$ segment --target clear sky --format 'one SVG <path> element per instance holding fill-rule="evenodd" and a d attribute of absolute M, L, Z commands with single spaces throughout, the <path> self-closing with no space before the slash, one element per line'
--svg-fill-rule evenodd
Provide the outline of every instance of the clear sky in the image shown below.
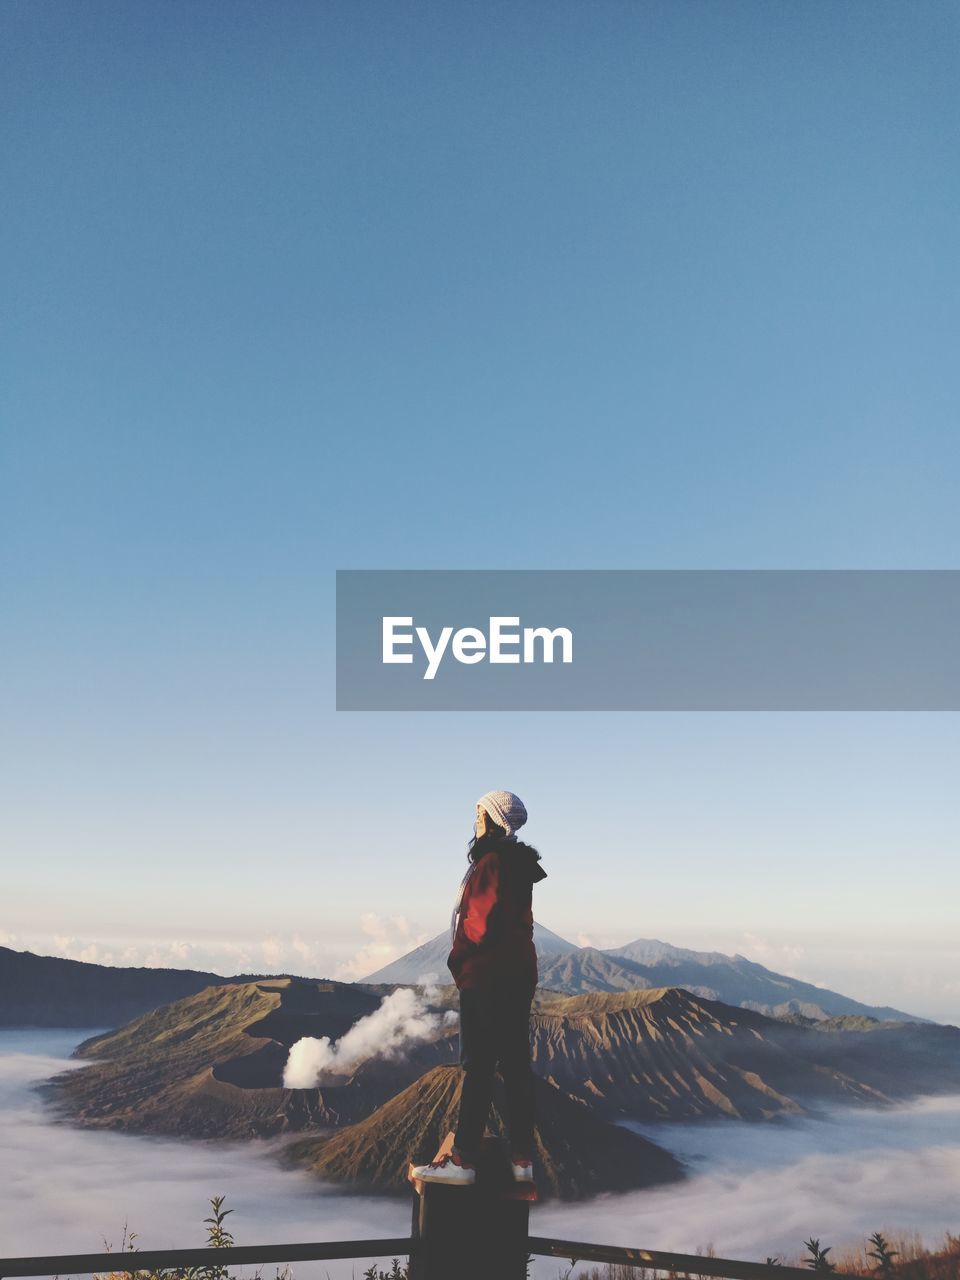
<path fill-rule="evenodd" d="M 960 1021 L 957 928 L 960 730 L 956 715 L 353 715 L 333 712 L 333 573 L 337 567 L 958 567 L 958 89 L 960 14 L 948 3 L 493 3 L 5 2 L 1 9 L 4 319 L 0 475 L 2 942 L 93 959 L 358 975 L 445 926 L 477 794 L 505 786 L 524 796 L 549 877 L 538 889 L 538 918 L 563 935 L 611 946 L 641 936 L 741 953 L 862 998 Z"/>

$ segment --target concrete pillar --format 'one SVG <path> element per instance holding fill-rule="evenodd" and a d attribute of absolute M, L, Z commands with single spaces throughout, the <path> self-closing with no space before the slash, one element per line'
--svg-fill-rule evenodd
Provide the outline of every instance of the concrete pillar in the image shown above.
<path fill-rule="evenodd" d="M 410 1280 L 525 1280 L 529 1226 L 529 1204 L 538 1197 L 533 1185 L 514 1183 L 507 1154 L 499 1140 L 488 1138 L 483 1143 L 475 1185 L 468 1187 L 439 1185 L 411 1180 L 413 1187 L 413 1216 L 411 1234 L 418 1247 L 411 1259 Z M 452 1147 L 453 1135 L 449 1134 L 437 1154 L 437 1159 Z"/>

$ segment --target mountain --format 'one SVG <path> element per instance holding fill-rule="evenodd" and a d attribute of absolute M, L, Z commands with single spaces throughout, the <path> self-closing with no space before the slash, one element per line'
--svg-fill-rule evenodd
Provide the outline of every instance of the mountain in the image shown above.
<path fill-rule="evenodd" d="M 815 1019 L 850 1016 L 900 1021 L 924 1021 L 894 1008 L 869 1006 L 845 996 L 776 973 L 743 957 L 687 950 L 654 940 L 639 940 L 618 949 L 579 948 L 537 923 L 534 934 L 540 962 L 541 998 L 552 991 L 562 995 L 682 987 L 698 995 L 775 1016 L 795 1015 Z M 38 955 L 0 947 L 0 1026 L 120 1027 L 142 1014 L 213 986 L 269 980 L 253 975 L 226 978 L 213 973 L 192 970 L 116 967 Z M 365 979 L 365 985 L 414 983 L 431 972 L 442 985 L 451 982 L 445 963 L 450 944 L 445 932 Z"/>
<path fill-rule="evenodd" d="M 432 1065 L 456 1060 L 455 1045 L 448 1035 L 436 1045 L 424 1041 L 403 1062 L 367 1061 L 346 1077 L 332 1078 L 322 1089 L 292 1090 L 283 1088 L 282 1076 L 289 1048 L 303 1036 L 340 1038 L 358 1018 L 375 1011 L 386 991 L 342 983 L 284 978 L 214 986 L 138 1018 L 119 1030 L 92 1037 L 79 1045 L 73 1056 L 92 1061 L 85 1070 L 70 1070 L 51 1081 L 50 1092 L 61 1112 L 86 1127 L 119 1129 L 133 1132 L 194 1137 L 250 1138 L 334 1126 L 363 1118 Z"/>
<path fill-rule="evenodd" d="M 407 1190 L 406 1174 L 409 1161 L 431 1160 L 447 1132 L 456 1128 L 462 1082 L 460 1070 L 442 1065 L 424 1074 L 367 1118 L 328 1136 L 299 1139 L 285 1148 L 285 1158 L 329 1181 L 344 1182 L 359 1189 L 399 1192 Z M 684 1171 L 674 1157 L 655 1144 L 627 1130 L 602 1122 L 590 1109 L 577 1104 L 553 1084 L 537 1078 L 535 1143 L 538 1188 L 543 1198 L 578 1199 L 608 1191 L 623 1191 L 681 1179 Z M 490 1126 L 500 1137 L 505 1133 L 502 1088 L 494 1096 Z"/>
<path fill-rule="evenodd" d="M 441 983 L 451 983 L 451 978 L 446 964 L 451 944 L 449 933 L 445 932 L 363 979 L 367 983 L 415 984 L 429 974 L 435 975 L 435 980 Z M 575 952 L 576 946 L 535 922 L 534 927 L 534 942 L 542 963 Z"/>
<path fill-rule="evenodd" d="M 603 953 L 638 965 L 647 972 L 655 985 L 681 986 L 699 992 L 708 997 L 773 1015 L 796 1013 L 815 1018 L 851 1015 L 861 1015 L 881 1020 L 922 1022 L 928 1021 L 889 1006 L 870 1006 L 828 989 L 777 973 L 740 955 L 729 956 L 716 952 L 703 953 L 675 947 L 656 940 L 641 940 Z"/>
<path fill-rule="evenodd" d="M 684 964 L 695 964 L 707 966 L 722 966 L 729 963 L 730 957 L 721 952 L 700 952 L 675 946 L 655 939 L 639 939 L 620 948 L 605 949 L 604 954 L 623 957 L 645 966 L 658 966 L 662 965 L 674 967 Z"/>
<path fill-rule="evenodd" d="M 99 1025 L 119 1026 L 144 1013 L 216 984 L 232 981 L 215 974 L 189 970 L 146 968 L 121 968 L 15 951 L 6 947 L 0 948 L 0 1026 L 90 1027 Z"/>
<path fill-rule="evenodd" d="M 755 1012 L 704 999 L 682 989 L 670 988 L 619 993 L 596 993 L 559 1000 L 539 1011 L 531 1020 L 534 1061 L 543 1077 L 607 1118 L 619 1115 L 649 1121 L 728 1117 L 755 1120 L 800 1113 L 829 1104 L 883 1105 L 920 1092 L 951 1092 L 960 1082 L 960 1032 L 956 1028 L 885 1024 L 890 1034 L 878 1040 L 878 1032 L 822 1034 L 810 1027 L 785 1024 Z"/>
<path fill-rule="evenodd" d="M 535 1072 L 602 1119 L 630 1117 L 647 1121 L 730 1117 L 760 1120 L 836 1103 L 879 1105 L 918 1094 L 960 1092 L 960 1030 L 932 1025 L 868 1023 L 869 1030 L 844 1030 L 841 1019 L 832 1031 L 780 1021 L 670 988 L 566 997 L 553 995 L 537 1004 L 530 1019 Z M 434 1067 L 458 1063 L 457 1029 L 444 1026 L 394 1059 L 369 1059 L 345 1074 L 328 1076 L 317 1089 L 285 1089 L 281 1078 L 289 1047 L 304 1035 L 337 1039 L 359 1018 L 374 1011 L 392 988 L 284 978 L 211 987 L 137 1019 L 126 1027 L 86 1040 L 75 1053 L 90 1065 L 58 1076 L 50 1086 L 61 1112 L 82 1125 L 166 1135 L 238 1138 L 336 1130 L 363 1120 Z M 436 1010 L 444 1009 L 446 995 L 438 992 Z"/>
<path fill-rule="evenodd" d="M 796 1014 L 815 1019 L 856 1014 L 882 1020 L 925 1022 L 893 1007 L 869 1006 L 844 995 L 775 972 L 744 957 L 682 949 L 657 940 L 638 940 L 616 949 L 579 948 L 536 924 L 534 937 L 538 951 L 541 988 L 573 996 L 594 991 L 608 992 L 681 987 L 705 998 L 775 1016 Z M 446 932 L 370 976 L 366 981 L 412 983 L 429 971 L 441 974 L 440 981 L 449 981 L 446 968 L 449 940 Z"/>

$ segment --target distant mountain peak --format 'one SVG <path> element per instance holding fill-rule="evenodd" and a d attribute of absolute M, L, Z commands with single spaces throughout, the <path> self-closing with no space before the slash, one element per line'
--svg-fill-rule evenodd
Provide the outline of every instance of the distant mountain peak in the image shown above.
<path fill-rule="evenodd" d="M 429 973 L 434 973 L 442 984 L 452 982 L 446 963 L 450 949 L 451 941 L 448 930 L 432 939 L 361 980 L 367 983 L 416 983 Z M 535 921 L 534 926 L 534 940 L 539 956 L 543 959 L 569 954 L 578 950 L 577 946 Z"/>
<path fill-rule="evenodd" d="M 884 1021 L 924 1021 L 894 1008 L 870 1006 L 842 994 L 775 972 L 744 956 L 684 949 L 658 939 L 639 938 L 618 948 L 579 947 L 536 922 L 533 933 L 538 952 L 541 988 L 571 995 L 593 991 L 608 992 L 679 986 L 701 997 L 771 1015 L 795 1014 L 819 1020 L 837 1016 L 868 1016 Z M 449 981 L 446 965 L 450 936 L 445 932 L 363 980 L 370 983 L 415 983 L 429 971 L 438 975 L 441 982 Z"/>
<path fill-rule="evenodd" d="M 644 939 L 640 938 L 621 947 L 604 949 L 604 954 L 615 956 L 624 956 L 639 963 L 648 965 L 665 964 L 679 964 L 692 961 L 702 964 L 721 964 L 730 962 L 731 957 L 719 952 L 700 952 L 675 946 L 658 939 Z"/>

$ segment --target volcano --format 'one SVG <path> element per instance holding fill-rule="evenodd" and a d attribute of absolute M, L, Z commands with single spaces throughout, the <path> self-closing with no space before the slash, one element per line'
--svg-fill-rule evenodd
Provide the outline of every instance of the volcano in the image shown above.
<path fill-rule="evenodd" d="M 328 1181 L 345 1183 L 358 1189 L 386 1192 L 405 1192 L 408 1188 L 406 1177 L 409 1163 L 432 1159 L 444 1136 L 456 1127 L 463 1078 L 457 1067 L 443 1066 L 431 1069 L 364 1120 L 328 1136 L 297 1139 L 285 1148 L 285 1159 Z M 536 1098 L 535 1166 L 538 1189 L 543 1198 L 582 1199 L 602 1192 L 630 1190 L 678 1180 L 684 1177 L 682 1166 L 665 1149 L 625 1129 L 601 1121 L 590 1108 L 573 1101 L 557 1087 L 537 1077 Z M 503 1086 L 498 1079 L 488 1128 L 500 1136 L 505 1136 Z"/>

